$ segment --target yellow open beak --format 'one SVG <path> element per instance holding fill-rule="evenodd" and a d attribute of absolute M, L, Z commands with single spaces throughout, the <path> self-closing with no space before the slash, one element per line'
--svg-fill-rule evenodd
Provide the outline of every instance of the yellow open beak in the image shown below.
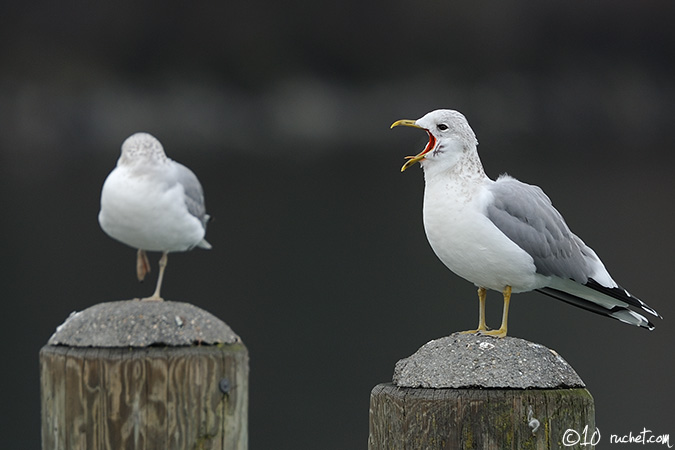
<path fill-rule="evenodd" d="M 429 137 L 429 141 L 423 151 L 418 154 L 414 156 L 407 156 L 404 158 L 408 160 L 402 167 L 400 172 L 402 172 L 419 161 L 423 160 L 426 154 L 433 149 L 436 143 L 436 140 L 431 133 L 427 130 L 417 125 L 415 120 L 403 119 L 395 122 L 391 125 L 390 129 L 398 126 L 405 126 L 423 129 L 426 131 Z"/>

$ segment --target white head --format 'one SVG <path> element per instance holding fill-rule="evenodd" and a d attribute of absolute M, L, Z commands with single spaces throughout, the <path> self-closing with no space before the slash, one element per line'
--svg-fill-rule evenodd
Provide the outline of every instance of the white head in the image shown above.
<path fill-rule="evenodd" d="M 461 154 L 475 150 L 478 142 L 474 133 L 465 117 L 457 111 L 440 109 L 430 112 L 418 120 L 400 120 L 392 124 L 391 128 L 398 126 L 407 126 L 424 129 L 429 137 L 429 141 L 423 150 L 416 155 L 406 157 L 407 161 L 401 169 L 402 172 L 418 161 L 440 161 L 448 159 L 456 160 Z"/>
<path fill-rule="evenodd" d="M 164 162 L 167 158 L 161 143 L 155 137 L 148 133 L 140 132 L 132 135 L 123 142 L 121 149 L 121 156 L 119 160 L 119 164 L 127 164 L 138 161 L 143 161 L 154 160 Z"/>

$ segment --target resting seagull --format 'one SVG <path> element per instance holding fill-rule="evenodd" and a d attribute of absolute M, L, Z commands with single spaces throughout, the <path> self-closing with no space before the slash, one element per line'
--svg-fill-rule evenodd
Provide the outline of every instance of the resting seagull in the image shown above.
<path fill-rule="evenodd" d="M 109 174 L 103 185 L 101 196 L 101 209 L 98 217 L 101 228 L 112 238 L 137 249 L 137 274 L 139 281 L 143 280 L 151 268 L 145 251 L 163 252 L 159 262 L 159 272 L 155 293 L 144 300 L 161 300 L 160 291 L 169 252 L 187 251 L 196 246 L 209 250 L 212 246 L 204 239 L 208 218 L 205 209 L 203 190 L 196 176 L 190 169 L 168 158 L 160 142 L 149 133 L 136 133 L 124 141 L 116 168 Z"/>
<path fill-rule="evenodd" d="M 465 332 L 504 337 L 507 333 L 508 311 L 511 294 L 536 290 L 584 309 L 651 330 L 655 327 L 646 317 L 630 308 L 634 307 L 661 318 L 656 311 L 621 287 L 614 281 L 594 251 L 572 232 L 546 195 L 539 187 L 523 183 L 507 175 L 502 175 L 495 182 L 487 177 L 477 152 L 477 140 L 465 117 L 455 110 L 435 110 L 416 120 L 399 120 L 390 127 L 407 126 L 426 130 L 430 141 L 418 155 L 407 157 L 401 172 L 419 162 L 424 171 L 425 181 L 423 216 L 425 229 L 430 245 L 438 257 L 450 270 L 478 286 L 479 308 L 479 328 Z M 504 303 L 501 328 L 488 331 L 485 321 L 486 289 L 502 292 Z"/>

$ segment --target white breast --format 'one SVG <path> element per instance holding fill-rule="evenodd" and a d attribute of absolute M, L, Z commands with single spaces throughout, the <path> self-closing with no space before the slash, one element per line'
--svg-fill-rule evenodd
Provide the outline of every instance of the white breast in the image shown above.
<path fill-rule="evenodd" d="M 516 292 L 528 291 L 546 285 L 546 278 L 536 274 L 536 269 L 532 258 L 494 226 L 484 213 L 486 202 L 490 201 L 490 194 L 486 188 L 488 184 L 494 182 L 485 177 L 482 181 L 461 179 L 450 177 L 435 177 L 427 180 L 423 210 L 425 230 L 431 247 L 442 262 L 454 273 L 480 287 L 501 291 L 508 285 Z"/>

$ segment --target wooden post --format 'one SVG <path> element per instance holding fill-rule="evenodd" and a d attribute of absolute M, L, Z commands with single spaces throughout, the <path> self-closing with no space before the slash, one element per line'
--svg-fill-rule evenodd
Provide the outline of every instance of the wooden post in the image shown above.
<path fill-rule="evenodd" d="M 410 357 L 400 361 L 396 365 L 393 382 L 378 385 L 371 391 L 368 450 L 390 449 L 565 449 L 587 430 L 587 442 L 591 441 L 595 426 L 594 402 L 578 375 L 557 353 L 540 345 L 510 337 L 504 339 L 456 333 L 448 337 L 429 342 Z"/>
<path fill-rule="evenodd" d="M 61 325 L 40 352 L 42 415 L 42 450 L 174 449 L 178 450 L 227 449 L 248 449 L 248 352 L 241 340 L 226 324 L 207 312 L 187 303 L 165 302 L 120 301 L 100 304 L 73 315 Z"/>

